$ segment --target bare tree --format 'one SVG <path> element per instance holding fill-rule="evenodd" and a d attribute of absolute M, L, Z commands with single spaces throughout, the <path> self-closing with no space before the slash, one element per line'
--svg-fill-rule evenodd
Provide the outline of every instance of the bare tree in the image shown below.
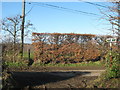
<path fill-rule="evenodd" d="M 19 28 L 21 20 L 19 16 L 17 16 L 12 18 L 7 18 L 3 19 L 2 24 L 2 30 L 6 31 L 12 35 L 13 38 L 13 42 L 15 46 L 17 34 L 20 30 L 20 26 Z"/>
<path fill-rule="evenodd" d="M 120 1 L 116 1 L 118 0 L 111 2 L 112 1 L 110 0 L 107 1 L 111 1 L 110 2 L 112 5 L 113 6 L 108 6 L 107 10 L 105 11 L 104 11 L 101 9 L 99 9 L 104 16 L 103 15 L 103 19 L 104 19 L 109 22 L 112 26 L 112 29 L 110 29 L 112 32 L 113 30 L 113 32 L 117 37 L 118 45 L 118 49 L 120 49 L 120 44 L 119 46 L 120 42 Z"/>
<path fill-rule="evenodd" d="M 21 34 L 20 36 L 21 32 L 20 34 L 21 30 L 21 27 L 22 19 L 20 15 L 17 15 L 13 17 L 8 17 L 2 20 L 2 32 L 0 33 L 4 34 L 5 37 L 7 34 L 10 34 L 12 38 L 13 44 L 13 50 L 15 53 L 15 47 L 17 42 L 21 43 L 19 42 L 20 38 Z M 25 32 L 24 37 L 29 35 L 29 34 L 32 30 L 31 29 L 33 28 L 30 28 L 34 25 L 29 21 L 28 20 L 24 27 L 25 28 Z M 6 38 L 4 37 L 3 36 L 4 39 L 3 40 Z"/>
<path fill-rule="evenodd" d="M 109 14 L 109 19 L 108 19 L 111 24 L 115 26 L 114 30 L 118 38 L 117 37 L 118 45 L 118 49 L 120 49 L 120 44 L 119 46 L 120 42 L 120 1 L 118 2 L 113 2 L 113 4 L 114 6 L 109 8 L 109 10 L 114 14 Z"/>
<path fill-rule="evenodd" d="M 109 18 L 108 16 L 109 19 L 108 19 L 111 24 L 117 26 L 118 28 L 115 27 L 116 33 L 119 37 L 120 33 L 120 2 L 114 2 L 113 4 L 114 6 L 109 8 L 109 10 L 114 14 L 109 14 Z"/>

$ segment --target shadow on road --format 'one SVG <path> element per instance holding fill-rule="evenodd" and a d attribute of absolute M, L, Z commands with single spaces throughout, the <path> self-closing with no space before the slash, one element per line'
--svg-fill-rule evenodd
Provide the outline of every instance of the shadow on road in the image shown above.
<path fill-rule="evenodd" d="M 47 83 L 56 82 L 69 79 L 75 77 L 79 75 L 83 75 L 91 73 L 89 72 L 84 72 L 74 71 L 64 72 L 60 72 L 56 71 L 58 72 L 12 72 L 12 76 L 19 86 L 23 87 L 28 86 L 33 86 L 42 85 Z"/>

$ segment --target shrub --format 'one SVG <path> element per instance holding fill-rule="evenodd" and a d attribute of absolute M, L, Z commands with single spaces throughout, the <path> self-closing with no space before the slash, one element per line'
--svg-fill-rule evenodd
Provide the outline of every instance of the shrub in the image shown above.
<path fill-rule="evenodd" d="M 106 70 L 106 74 L 105 78 L 107 79 L 116 78 L 120 77 L 120 54 L 118 52 L 112 51 L 114 52 L 109 52 L 106 57 L 106 65 L 107 69 Z"/>

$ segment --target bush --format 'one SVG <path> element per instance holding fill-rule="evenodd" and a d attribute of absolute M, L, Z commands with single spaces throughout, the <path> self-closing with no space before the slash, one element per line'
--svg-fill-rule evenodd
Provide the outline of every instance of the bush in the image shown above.
<path fill-rule="evenodd" d="M 17 83 L 16 82 L 13 78 L 11 73 L 9 72 L 8 65 L 6 65 L 3 59 L 2 68 L 2 73 L 1 71 L 2 75 L 2 84 L 1 88 L 5 90 L 9 90 L 10 88 L 14 88 L 14 87 Z"/>
<path fill-rule="evenodd" d="M 105 78 L 108 79 L 115 78 L 119 78 L 120 76 L 120 68 L 119 70 L 120 62 L 120 54 L 117 52 L 116 52 L 112 51 L 114 52 L 109 52 L 106 57 L 106 65 L 107 69 L 106 70 L 106 74 Z"/>

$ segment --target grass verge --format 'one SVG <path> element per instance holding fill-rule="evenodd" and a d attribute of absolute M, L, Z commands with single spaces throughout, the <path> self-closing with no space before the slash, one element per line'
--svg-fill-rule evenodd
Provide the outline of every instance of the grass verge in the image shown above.
<path fill-rule="evenodd" d="M 85 66 L 103 66 L 103 63 L 100 61 L 93 62 L 89 61 L 91 62 L 87 62 L 75 63 L 66 64 L 62 63 L 54 64 L 53 63 L 45 64 L 39 62 L 35 62 L 32 66 L 49 66 L 62 67 L 72 67 Z"/>
<path fill-rule="evenodd" d="M 89 88 L 120 88 L 119 81 L 120 83 L 120 78 L 112 78 L 108 79 L 104 78 L 106 77 L 106 72 L 104 72 L 100 75 L 102 76 L 100 76 L 95 80 L 90 82 L 88 86 L 86 87 Z"/>
<path fill-rule="evenodd" d="M 32 67 L 74 67 L 87 66 L 96 66 L 100 67 L 104 65 L 103 64 L 101 61 L 98 61 L 94 62 L 85 62 L 77 63 L 63 64 L 62 63 L 56 64 L 48 63 L 50 64 L 43 64 L 39 62 L 37 62 L 33 63 Z M 6 64 L 9 68 L 12 67 L 26 67 L 28 64 L 28 60 L 24 60 L 22 61 L 23 60 L 15 62 L 11 62 L 9 61 L 5 62 L 5 66 Z"/>

